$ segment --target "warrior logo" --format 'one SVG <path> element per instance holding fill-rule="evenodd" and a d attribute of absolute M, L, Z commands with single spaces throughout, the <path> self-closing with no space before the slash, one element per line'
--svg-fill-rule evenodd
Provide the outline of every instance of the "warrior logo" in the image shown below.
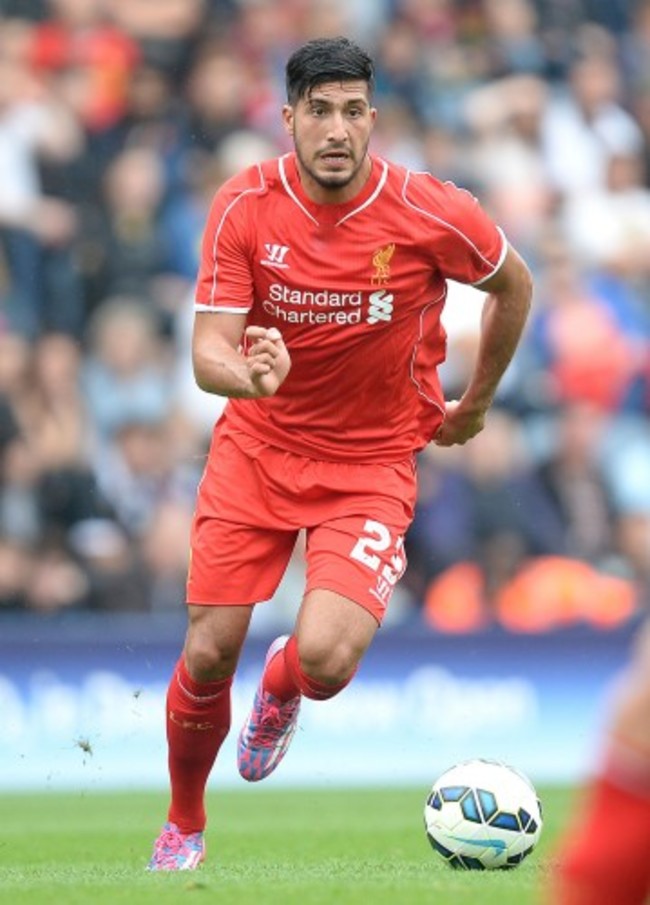
<path fill-rule="evenodd" d="M 390 262 L 395 250 L 395 243 L 391 244 L 379 249 L 373 254 L 372 261 L 375 270 L 371 278 L 372 285 L 384 285 L 390 280 Z"/>
<path fill-rule="evenodd" d="M 265 247 L 266 257 L 259 262 L 265 266 L 269 266 L 279 268 L 287 268 L 288 264 L 285 261 L 285 257 L 289 250 L 288 246 L 270 243 L 265 243 Z"/>

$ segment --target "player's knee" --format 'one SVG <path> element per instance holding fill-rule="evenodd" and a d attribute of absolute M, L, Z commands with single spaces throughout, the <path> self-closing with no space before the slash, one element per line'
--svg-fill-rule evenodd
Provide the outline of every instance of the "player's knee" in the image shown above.
<path fill-rule="evenodd" d="M 324 685 L 338 686 L 347 682 L 352 676 L 357 668 L 362 652 L 346 641 L 342 641 L 331 647 L 312 644 L 298 645 L 298 652 L 300 667 L 303 673 L 312 680 Z"/>
<path fill-rule="evenodd" d="M 186 640 L 184 652 L 186 665 L 191 677 L 197 681 L 213 681 L 230 676 L 234 673 L 237 662 L 238 648 L 231 649 L 207 633 L 198 631 L 188 633 Z"/>

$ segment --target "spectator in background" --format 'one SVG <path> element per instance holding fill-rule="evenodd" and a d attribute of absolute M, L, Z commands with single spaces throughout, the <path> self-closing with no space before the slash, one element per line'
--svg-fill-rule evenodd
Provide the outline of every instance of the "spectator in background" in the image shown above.
<path fill-rule="evenodd" d="M 607 159 L 604 184 L 590 191 L 570 196 L 562 210 L 563 231 L 567 244 L 586 268 L 597 271 L 602 270 L 634 284 L 646 281 L 650 276 L 650 189 L 647 184 L 643 158 L 639 150 L 614 152 Z"/>
<path fill-rule="evenodd" d="M 4 34 L 0 40 L 0 204 L 0 248 L 5 264 L 4 286 L 0 290 L 0 316 L 8 328 L 34 340 L 45 329 L 60 329 L 78 336 L 83 318 L 83 302 L 80 286 L 73 269 L 72 244 L 76 230 L 76 211 L 63 199 L 44 194 L 41 177 L 41 163 L 44 158 L 62 165 L 79 155 L 83 144 L 83 136 L 75 117 L 57 95 L 54 86 L 38 82 L 21 63 L 12 57 L 8 44 L 12 36 Z"/>
<path fill-rule="evenodd" d="M 588 403 L 577 402 L 563 406 L 552 420 L 549 428 L 554 438 L 546 455 L 542 455 L 534 471 L 543 491 L 535 507 L 536 517 L 546 525 L 547 542 L 544 552 L 561 553 L 595 565 L 606 565 L 612 556 L 614 548 L 614 508 L 606 473 L 602 466 L 603 436 L 609 425 L 605 413 Z"/>
<path fill-rule="evenodd" d="M 27 571 L 25 577 L 25 585 L 24 605 L 27 610 L 43 616 L 56 616 L 85 607 L 88 601 L 89 583 L 85 572 L 62 543 L 50 539 L 39 545 L 27 562 Z"/>
<path fill-rule="evenodd" d="M 421 48 L 421 42 L 416 25 L 404 17 L 398 17 L 391 29 L 384 31 L 380 37 L 378 51 L 378 62 L 377 95 L 383 103 L 391 102 L 402 107 L 417 120 L 422 118 L 426 83 Z M 434 89 L 435 82 L 430 87 Z"/>
<path fill-rule="evenodd" d="M 154 148 L 134 147 L 120 152 L 111 162 L 106 172 L 104 182 L 104 217 L 97 240 L 103 249 L 102 284 L 104 297 L 126 294 L 137 296 L 153 307 L 161 289 L 164 276 L 168 269 L 168 255 L 161 226 L 161 216 L 165 199 L 166 188 L 165 173 L 160 159 Z M 162 317 L 163 312 L 161 306 L 159 312 Z"/>
<path fill-rule="evenodd" d="M 538 28 L 538 18 L 534 3 L 529 0 L 486 0 L 482 5 L 486 24 L 488 51 L 490 62 L 490 71 L 493 77 L 504 76 L 514 73 L 526 73 L 543 75 L 546 68 L 546 59 Z"/>
<path fill-rule="evenodd" d="M 136 612 L 149 610 L 151 605 L 149 578 L 143 565 L 139 549 L 116 519 L 99 517 L 85 520 L 74 526 L 69 535 L 69 545 L 75 560 L 83 570 L 86 583 L 84 606 L 98 612 Z"/>
<path fill-rule="evenodd" d="M 99 0 L 48 0 L 49 18 L 35 25 L 27 50 L 28 61 L 36 72 L 57 74 L 65 80 L 67 96 L 72 109 L 78 113 L 85 127 L 91 131 L 100 131 L 114 125 L 124 112 L 128 80 L 141 55 L 137 42 L 111 20 L 111 5 Z"/>
<path fill-rule="evenodd" d="M 504 225 L 506 232 L 518 242 L 533 265 L 537 265 L 537 249 L 540 239 L 554 213 L 556 199 L 549 183 L 542 144 L 542 127 L 549 99 L 548 85 L 538 76 L 516 74 L 486 83 L 468 93 L 464 106 L 464 120 L 471 134 L 467 165 L 488 204 Z"/>
<path fill-rule="evenodd" d="M 98 310 L 89 329 L 89 351 L 84 372 L 83 385 L 87 408 L 92 421 L 95 441 L 93 459 L 96 480 L 104 496 L 110 500 L 119 521 L 130 538 L 138 542 L 155 522 L 158 506 L 171 501 L 178 502 L 191 509 L 205 450 L 205 437 L 193 427 L 190 417 L 177 410 L 173 386 L 173 363 L 166 340 L 161 335 L 153 312 L 134 298 L 117 298 L 106 301 Z"/>
<path fill-rule="evenodd" d="M 134 423 L 158 423 L 169 414 L 171 403 L 166 366 L 166 348 L 162 340 L 155 312 L 138 298 L 125 296 L 107 299 L 95 313 L 88 327 L 88 354 L 84 362 L 83 389 L 87 407 L 97 439 L 99 453 L 103 443 L 109 442 L 123 425 Z"/>
<path fill-rule="evenodd" d="M 88 606 L 90 586 L 86 570 L 73 551 L 71 536 L 90 520 L 100 517 L 111 519 L 111 509 L 101 495 L 89 464 L 85 412 L 79 389 L 79 347 L 69 336 L 52 334 L 40 339 L 32 354 L 25 358 L 16 353 L 12 370 L 5 361 L 4 388 L 10 401 L 15 431 L 5 447 L 0 475 L 0 526 L 3 539 L 2 558 L 5 574 L 4 601 L 45 615 Z"/>
<path fill-rule="evenodd" d="M 147 0 L 112 0 L 110 5 L 112 14 L 117 25 L 136 42 L 140 55 L 151 65 L 163 71 L 175 80 L 182 79 L 186 73 L 205 21 L 207 4 L 206 0 L 156 0 L 155 4 Z"/>
<path fill-rule="evenodd" d="M 643 368 L 638 338 L 620 311 L 613 308 L 602 287 L 585 275 L 564 241 L 552 230 L 540 245 L 543 261 L 539 283 L 538 302 L 533 314 L 526 341 L 529 365 L 538 375 L 536 392 L 540 406 L 549 408 L 575 402 L 589 402 L 613 413 L 622 407 Z"/>
<path fill-rule="evenodd" d="M 421 453 L 419 507 L 406 541 L 407 556 L 414 569 L 414 579 L 425 583 L 413 589 L 420 595 L 425 594 L 428 583 L 451 565 L 468 561 L 478 563 L 485 582 L 488 597 L 512 575 L 527 556 L 557 551 L 560 542 L 553 535 L 554 524 L 546 522 L 541 513 L 531 520 L 529 513 L 546 502 L 542 488 L 535 480 L 520 424 L 506 411 L 493 410 L 485 428 L 472 445 L 449 455 L 432 448 Z"/>
<path fill-rule="evenodd" d="M 178 472 L 169 439 L 167 424 L 162 420 L 154 420 L 151 414 L 127 417 L 115 431 L 110 445 L 101 457 L 101 468 L 96 477 L 103 492 L 112 502 L 121 523 L 132 537 L 139 539 L 153 523 L 160 504 L 167 499 L 172 499 L 183 489 L 182 472 Z"/>
<path fill-rule="evenodd" d="M 187 500 L 165 499 L 158 507 L 154 517 L 142 536 L 142 559 L 148 578 L 147 596 L 149 609 L 156 612 L 171 612 L 177 609 L 179 596 L 183 596 L 189 560 L 189 550 L 188 539 L 190 534 L 191 510 Z"/>
<path fill-rule="evenodd" d="M 93 154 L 100 158 L 100 166 L 104 167 L 122 151 L 134 148 L 144 148 L 155 152 L 163 165 L 166 179 L 171 191 L 183 190 L 183 179 L 192 176 L 194 155 L 191 148 L 183 143 L 184 131 L 184 106 L 175 85 L 174 78 L 161 67 L 142 62 L 134 71 L 128 85 L 125 113 L 112 129 L 104 131 L 94 142 Z"/>
<path fill-rule="evenodd" d="M 222 41 L 215 41 L 202 46 L 188 76 L 187 95 L 189 106 L 189 120 L 187 124 L 186 145 L 212 153 L 217 149 L 221 141 L 233 132 L 246 128 L 247 124 L 248 105 L 251 99 L 250 71 L 243 59 Z"/>
<path fill-rule="evenodd" d="M 600 189 L 605 185 L 608 160 L 613 153 L 624 154 L 639 153 L 643 146 L 643 136 L 637 123 L 621 103 L 622 81 L 614 56 L 614 49 L 608 45 L 607 51 L 588 52 L 576 60 L 571 67 L 566 89 L 551 100 L 543 124 L 543 149 L 550 185 L 560 194 L 567 197 L 580 192 Z"/>

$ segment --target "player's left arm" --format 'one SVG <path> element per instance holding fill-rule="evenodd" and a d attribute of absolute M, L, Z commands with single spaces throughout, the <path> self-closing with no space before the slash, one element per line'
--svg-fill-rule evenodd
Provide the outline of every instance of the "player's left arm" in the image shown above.
<path fill-rule="evenodd" d="M 480 288 L 487 291 L 482 317 L 480 338 L 477 359 L 467 387 L 460 400 L 447 401 L 445 419 L 434 439 L 435 443 L 440 446 L 463 444 L 480 432 L 484 426 L 486 414 L 494 398 L 498 385 L 516 350 L 530 310 L 532 295 L 532 278 L 527 265 L 513 248 L 509 246 L 505 259 L 496 273 L 482 283 Z"/>

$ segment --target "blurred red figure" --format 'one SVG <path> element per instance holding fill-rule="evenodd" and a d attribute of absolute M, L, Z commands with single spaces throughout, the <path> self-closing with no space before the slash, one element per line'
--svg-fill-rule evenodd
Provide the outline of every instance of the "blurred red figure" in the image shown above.
<path fill-rule="evenodd" d="M 123 115 L 129 78 L 141 58 L 137 42 L 110 21 L 103 11 L 105 5 L 98 0 L 49 0 L 54 14 L 52 18 L 34 26 L 28 52 L 29 61 L 37 71 L 58 73 L 64 76 L 62 88 L 72 107 L 91 131 L 100 131 L 113 125 Z"/>
<path fill-rule="evenodd" d="M 585 794 L 576 823 L 569 828 L 558 852 L 559 859 L 548 894 L 547 905 L 646 905 L 650 896 L 650 716 L 650 624 L 646 624 L 637 640 L 630 665 L 622 676 L 611 704 L 600 765 Z"/>

